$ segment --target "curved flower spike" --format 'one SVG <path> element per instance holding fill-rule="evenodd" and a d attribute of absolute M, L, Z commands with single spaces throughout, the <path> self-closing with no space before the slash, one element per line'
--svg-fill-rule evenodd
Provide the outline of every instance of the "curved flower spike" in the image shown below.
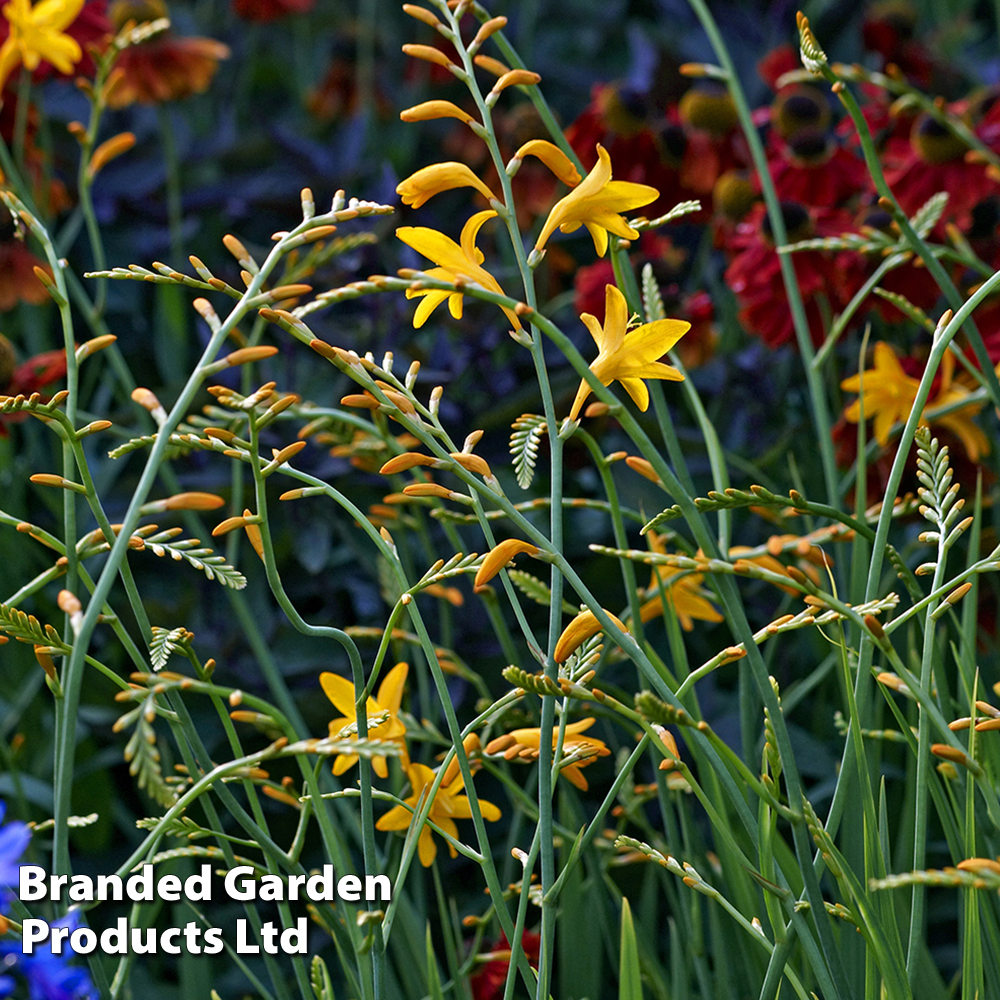
<path fill-rule="evenodd" d="M 397 185 L 396 193 L 400 195 L 404 205 L 419 208 L 435 195 L 444 191 L 461 187 L 473 187 L 487 198 L 496 200 L 496 197 L 486 184 L 465 164 L 453 161 L 429 165 L 417 171 Z"/>
<path fill-rule="evenodd" d="M 76 18 L 83 5 L 83 0 L 44 0 L 33 6 L 29 0 L 11 0 L 2 7 L 2 13 L 9 26 L 9 34 L 0 48 L 0 89 L 18 64 L 23 64 L 28 71 L 34 71 L 42 60 L 49 62 L 61 73 L 69 74 L 83 55 L 79 42 L 63 32 Z"/>
<path fill-rule="evenodd" d="M 603 328 L 592 314 L 581 314 L 581 319 L 588 328 L 599 349 L 598 356 L 589 368 L 605 386 L 618 379 L 641 410 L 645 411 L 649 404 L 648 390 L 642 379 L 655 378 L 676 381 L 684 379 L 677 369 L 658 361 L 690 328 L 690 323 L 672 319 L 659 320 L 628 329 L 628 312 L 625 297 L 613 284 L 606 285 L 606 310 Z M 582 381 L 570 412 L 570 419 L 574 421 L 592 388 Z"/>
<path fill-rule="evenodd" d="M 623 238 L 636 239 L 639 235 L 638 231 L 629 226 L 620 213 L 652 203 L 659 197 L 659 190 L 648 185 L 624 181 L 613 181 L 610 157 L 606 150 L 598 143 L 598 162 L 584 180 L 552 208 L 535 245 L 535 251 L 541 250 L 549 237 L 557 228 L 564 232 L 572 232 L 584 224 L 592 236 L 597 254 L 602 257 L 608 248 L 608 231 Z"/>
<path fill-rule="evenodd" d="M 426 271 L 428 275 L 447 281 L 470 280 L 497 294 L 505 294 L 496 279 L 481 266 L 484 256 L 476 246 L 476 239 L 481 226 L 498 214 L 490 209 L 471 216 L 462 229 L 460 245 L 438 231 L 424 227 L 400 227 L 395 233 L 402 241 L 441 266 Z M 415 328 L 421 327 L 435 308 L 443 301 L 448 300 L 451 313 L 455 318 L 462 318 L 463 297 L 461 292 L 435 289 L 407 289 L 407 298 L 423 297 L 414 314 L 413 324 Z M 522 326 L 515 312 L 505 307 L 501 307 L 516 330 Z"/>

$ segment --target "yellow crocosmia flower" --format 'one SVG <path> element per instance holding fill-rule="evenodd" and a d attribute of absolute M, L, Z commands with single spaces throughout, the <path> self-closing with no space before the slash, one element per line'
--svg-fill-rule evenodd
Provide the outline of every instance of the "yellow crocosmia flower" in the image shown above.
<path fill-rule="evenodd" d="M 366 706 L 366 718 L 373 719 L 387 712 L 389 718 L 377 725 L 369 725 L 367 739 L 401 745 L 403 749 L 404 766 L 408 759 L 405 750 L 405 724 L 398 718 L 404 686 L 408 672 L 408 664 L 402 661 L 392 668 L 381 683 L 376 698 L 368 698 Z M 329 722 L 329 735 L 334 738 L 343 728 L 356 723 L 356 697 L 354 684 L 337 674 L 325 672 L 320 675 L 320 682 L 324 692 L 342 716 Z M 350 768 L 359 760 L 357 754 L 340 754 L 334 759 L 333 773 L 338 776 Z M 371 765 L 380 778 L 387 778 L 388 772 L 385 756 L 373 756 Z"/>
<path fill-rule="evenodd" d="M 684 378 L 677 369 L 658 361 L 690 328 L 690 323 L 672 319 L 659 320 L 628 329 L 628 312 L 625 297 L 615 286 L 608 284 L 606 288 L 606 313 L 603 327 L 592 314 L 581 314 L 581 319 L 588 328 L 599 349 L 598 357 L 589 368 L 605 386 L 618 380 L 641 409 L 645 411 L 649 404 L 649 395 L 643 379 L 654 378 L 678 381 Z M 582 381 L 570 412 L 570 419 L 574 421 L 591 390 L 590 385 Z"/>
<path fill-rule="evenodd" d="M 580 735 L 594 724 L 595 719 L 591 717 L 566 725 L 563 746 L 563 756 L 581 758 L 561 768 L 560 773 L 583 792 L 589 788 L 588 783 L 580 769 L 595 762 L 598 757 L 608 756 L 611 752 L 601 739 Z M 525 728 L 515 730 L 491 741 L 485 749 L 487 754 L 503 753 L 506 759 L 538 760 L 541 737 L 540 728 Z M 558 727 L 553 727 L 552 746 L 554 751 L 558 738 Z"/>
<path fill-rule="evenodd" d="M 9 34 L 0 49 L 0 89 L 4 85 L 10 74 L 21 63 L 27 70 L 34 71 L 42 61 L 50 62 L 60 73 L 68 74 L 83 56 L 79 42 L 62 32 L 75 20 L 83 5 L 83 0 L 43 0 L 33 6 L 29 0 L 11 0 L 2 7 L 2 14 L 9 24 Z"/>
<path fill-rule="evenodd" d="M 640 618 L 643 624 L 664 613 L 664 601 L 676 616 L 685 631 L 692 631 L 694 619 L 715 622 L 724 621 L 723 617 L 713 606 L 707 598 L 707 592 L 702 589 L 703 575 L 690 573 L 664 565 L 657 565 L 653 567 L 649 586 L 644 593 L 649 596 L 640 607 Z M 654 532 L 649 532 L 650 550 L 661 555 L 667 554 L 663 537 Z"/>
<path fill-rule="evenodd" d="M 471 805 L 468 797 L 460 794 L 464 789 L 464 779 L 460 773 L 447 784 L 442 783 L 437 792 L 427 817 L 453 838 L 458 840 L 458 830 L 454 820 L 460 818 L 472 818 Z M 435 778 L 435 772 L 425 765 L 415 763 L 406 768 L 413 793 L 403 801 L 415 810 L 425 788 L 431 785 Z M 412 822 L 413 814 L 410 809 L 398 805 L 391 809 L 377 821 L 376 828 L 382 831 L 406 830 Z M 420 833 L 418 843 L 418 855 L 422 866 L 429 867 L 437 855 L 437 847 L 430 827 L 425 824 Z M 483 819 L 495 821 L 501 817 L 500 808 L 480 798 L 479 805 Z M 449 843 L 449 850 L 452 857 L 457 855 L 455 848 Z"/>
<path fill-rule="evenodd" d="M 396 191 L 401 197 L 404 204 L 418 209 L 435 195 L 447 190 L 462 187 L 473 187 L 488 199 L 492 199 L 496 197 L 486 184 L 465 164 L 451 161 L 428 166 L 417 171 L 398 185 Z"/>
<path fill-rule="evenodd" d="M 602 257 L 608 248 L 608 231 L 623 238 L 636 239 L 639 235 L 638 231 L 629 226 L 620 213 L 649 204 L 659 198 L 659 190 L 648 185 L 622 181 L 613 181 L 610 157 L 606 150 L 597 144 L 598 162 L 583 181 L 553 207 L 536 242 L 535 249 L 540 251 L 557 227 L 564 232 L 573 232 L 583 224 L 591 234 L 597 254 Z"/>
<path fill-rule="evenodd" d="M 395 233 L 402 241 L 440 266 L 426 271 L 428 275 L 447 281 L 472 281 L 497 294 L 504 294 L 498 282 L 482 265 L 484 256 L 475 245 L 478 233 L 484 223 L 498 214 L 490 209 L 473 215 L 463 226 L 459 244 L 438 231 L 424 227 L 400 227 Z M 415 312 L 413 322 L 415 328 L 421 327 L 435 308 L 444 301 L 448 300 L 450 312 L 456 318 L 462 317 L 463 297 L 461 292 L 432 289 L 410 290 L 406 294 L 408 298 L 419 297 L 423 298 Z M 517 330 L 521 325 L 516 313 L 505 307 L 500 307 Z"/>
<path fill-rule="evenodd" d="M 920 381 L 907 375 L 900 364 L 892 347 L 887 342 L 877 342 L 874 349 L 874 368 L 841 381 L 841 388 L 849 392 L 860 393 L 859 399 L 845 409 L 844 418 L 851 423 L 858 423 L 863 408 L 865 418 L 874 418 L 874 437 L 881 446 L 887 445 L 891 428 L 897 422 L 905 422 L 911 411 Z"/>
<path fill-rule="evenodd" d="M 963 445 L 970 461 L 976 462 L 989 451 L 989 442 L 983 431 L 975 422 L 975 417 L 982 409 L 985 403 L 974 401 L 949 413 L 932 418 L 931 424 L 944 427 L 953 433 Z M 955 355 L 949 351 L 943 356 L 941 368 L 941 379 L 937 395 L 926 405 L 928 409 L 959 403 L 973 391 L 964 383 L 954 379 Z"/>

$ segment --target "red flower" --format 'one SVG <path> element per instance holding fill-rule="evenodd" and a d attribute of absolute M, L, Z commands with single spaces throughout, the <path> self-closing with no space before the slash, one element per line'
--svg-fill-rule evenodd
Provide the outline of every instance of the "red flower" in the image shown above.
<path fill-rule="evenodd" d="M 797 202 L 818 209 L 830 209 L 843 206 L 846 202 L 871 188 L 871 182 L 863 162 L 830 137 L 819 131 L 804 128 L 792 135 L 782 147 L 780 153 L 769 160 L 770 170 L 780 200 Z"/>
<path fill-rule="evenodd" d="M 470 978 L 473 1000 L 499 1000 L 503 995 L 510 962 L 510 949 L 505 935 L 501 933 L 500 938 L 491 949 L 491 958 Z M 522 948 L 529 962 L 533 967 L 537 966 L 541 939 L 539 934 L 525 930 L 522 935 Z"/>
<path fill-rule="evenodd" d="M 229 57 L 230 49 L 222 43 L 208 38 L 175 36 L 169 29 L 143 42 L 128 47 L 121 52 L 109 81 L 106 97 L 108 106 L 113 109 L 120 109 L 134 103 L 152 104 L 181 99 L 207 90 L 221 60 Z M 119 30 L 130 21 L 145 23 L 168 16 L 166 4 L 161 0 L 115 0 L 110 9 L 111 17 Z"/>
<path fill-rule="evenodd" d="M 44 387 L 62 378 L 66 371 L 66 359 L 64 351 L 60 350 L 46 352 L 35 356 L 18 365 L 13 346 L 7 338 L 0 333 L 0 396 L 29 396 Z M 6 423 L 26 419 L 27 413 L 21 412 L 10 414 L 0 414 L 0 437 L 7 437 Z"/>
<path fill-rule="evenodd" d="M 937 192 L 948 192 L 948 201 L 935 231 L 943 237 L 947 221 L 951 221 L 966 230 L 971 224 L 973 206 L 998 191 L 996 182 L 990 179 L 985 164 L 966 162 L 965 157 L 968 147 L 935 119 L 924 113 L 914 121 L 907 143 L 895 138 L 887 143 L 884 158 L 886 179 L 904 212 L 911 215 Z"/>
<path fill-rule="evenodd" d="M 794 340 L 794 327 L 786 296 L 779 257 L 775 250 L 764 206 L 758 203 L 736 230 L 728 245 L 732 258 L 725 274 L 726 283 L 736 295 L 740 306 L 739 319 L 748 333 L 761 337 L 772 349 Z M 829 310 L 840 306 L 830 253 L 810 250 L 795 253 L 791 256 L 814 344 L 821 344 L 825 334 L 821 297 Z M 812 212 L 797 202 L 782 203 L 782 210 L 789 241 L 794 242 L 812 237 L 838 235 L 849 228 L 849 218 L 841 212 Z"/>
<path fill-rule="evenodd" d="M 29 250 L 22 240 L 10 235 L 6 238 L 0 239 L 0 312 L 6 312 L 12 309 L 20 302 L 36 305 L 48 301 L 49 296 L 44 286 L 34 272 L 36 266 L 42 268 L 51 275 L 51 270 Z M 6 217 L 8 228 L 10 225 L 10 216 L 6 209 L 1 209 L 0 217 Z"/>

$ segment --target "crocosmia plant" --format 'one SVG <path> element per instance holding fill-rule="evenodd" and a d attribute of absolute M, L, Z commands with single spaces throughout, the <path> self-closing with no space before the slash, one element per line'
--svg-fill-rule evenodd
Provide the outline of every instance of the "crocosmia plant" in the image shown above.
<path fill-rule="evenodd" d="M 274 0 L 8 0 L 0 14 L 0 996 L 43 1000 L 336 1000 L 652 1000 L 986 1000 L 1000 996 L 1000 101 L 995 10 L 969 4 L 772 5 L 421 0 L 401 5 Z"/>

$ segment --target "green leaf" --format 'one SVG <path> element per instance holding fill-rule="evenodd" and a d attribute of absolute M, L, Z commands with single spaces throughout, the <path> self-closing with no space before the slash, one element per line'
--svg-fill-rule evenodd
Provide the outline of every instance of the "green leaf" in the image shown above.
<path fill-rule="evenodd" d="M 623 897 L 620 947 L 619 1000 L 642 1000 L 642 990 L 638 948 L 630 906 L 627 898 Z"/>
<path fill-rule="evenodd" d="M 512 423 L 513 432 L 510 439 L 510 450 L 518 483 L 522 489 L 527 489 L 532 483 L 540 438 L 546 431 L 545 417 L 534 414 L 524 414 Z"/>
<path fill-rule="evenodd" d="M 431 934 L 431 927 L 429 921 L 426 926 L 426 951 L 428 992 L 430 1000 L 444 1000 L 444 996 Z"/>
<path fill-rule="evenodd" d="M 181 627 L 170 630 L 152 625 L 152 638 L 150 644 L 150 660 L 154 672 L 160 671 L 166 664 L 172 654 L 178 653 L 184 656 L 193 634 Z"/>

